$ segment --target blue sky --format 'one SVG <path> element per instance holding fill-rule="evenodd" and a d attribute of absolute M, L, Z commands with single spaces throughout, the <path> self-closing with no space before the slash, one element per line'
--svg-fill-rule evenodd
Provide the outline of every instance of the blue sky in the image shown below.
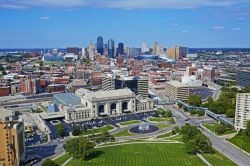
<path fill-rule="evenodd" d="M 157 41 L 163 46 L 168 47 L 174 45 L 184 45 L 190 47 L 250 47 L 250 0 L 157 0 L 70 0 L 0 0 L 0 48 L 32 48 L 55 47 L 80 46 L 87 46 L 91 39 L 94 43 L 98 35 L 103 36 L 105 41 L 110 38 L 114 38 L 116 43 L 123 42 L 129 46 L 141 47 L 142 42 L 146 41 L 148 45 L 152 45 L 153 41 Z"/>

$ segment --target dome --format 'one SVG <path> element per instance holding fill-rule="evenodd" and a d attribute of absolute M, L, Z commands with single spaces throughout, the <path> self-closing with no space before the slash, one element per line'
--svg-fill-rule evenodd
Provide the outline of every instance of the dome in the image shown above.
<path fill-rule="evenodd" d="M 58 62 L 59 61 L 63 61 L 63 56 L 59 54 L 53 55 L 49 53 L 45 54 L 44 53 L 43 60 L 44 61 L 51 61 L 54 62 L 52 61 Z"/>

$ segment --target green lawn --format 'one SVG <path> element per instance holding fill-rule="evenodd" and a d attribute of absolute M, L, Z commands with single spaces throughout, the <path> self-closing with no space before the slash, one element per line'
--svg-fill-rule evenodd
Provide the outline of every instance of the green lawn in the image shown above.
<path fill-rule="evenodd" d="M 223 125 L 222 124 L 214 123 L 206 123 L 208 124 L 203 124 L 204 128 L 205 127 L 212 132 L 220 136 L 223 135 L 234 133 L 236 133 L 236 131 L 232 129 L 229 129 L 229 128 L 224 132 L 226 133 L 220 134 L 215 133 L 215 129 L 219 126 Z"/>
<path fill-rule="evenodd" d="M 98 133 L 105 132 L 113 129 L 114 127 L 110 125 L 105 125 L 107 126 L 104 126 L 100 128 L 93 129 L 87 130 L 87 131 L 80 134 L 81 135 L 95 134 Z"/>
<path fill-rule="evenodd" d="M 65 161 L 71 157 L 71 155 L 67 153 L 66 154 L 54 160 L 58 165 L 62 165 Z"/>
<path fill-rule="evenodd" d="M 250 153 L 250 137 L 245 135 L 244 133 L 240 133 L 238 134 L 234 137 L 230 139 L 229 140 L 229 141 L 240 148 L 241 148 L 247 152 Z"/>
<path fill-rule="evenodd" d="M 185 146 L 181 144 L 148 144 L 143 144 L 120 145 L 112 147 L 106 147 L 98 149 L 104 153 L 97 158 L 87 161 L 85 161 L 74 159 L 69 162 L 67 166 L 195 166 L 193 165 L 200 166 L 206 166 L 206 164 L 201 161 L 197 156 L 189 155 L 185 152 Z"/>
<path fill-rule="evenodd" d="M 160 118 L 153 117 L 152 118 L 148 118 L 149 121 L 159 122 L 163 122 L 167 120 L 166 118 L 158 117 Z"/>
<path fill-rule="evenodd" d="M 165 128 L 171 125 L 167 124 L 153 124 L 158 127 L 159 127 L 160 130 Z"/>
<path fill-rule="evenodd" d="M 157 138 L 165 138 L 173 135 L 172 132 L 168 132 L 168 133 L 163 134 L 156 137 Z"/>
<path fill-rule="evenodd" d="M 126 130 L 119 132 L 113 135 L 115 137 L 119 137 L 128 136 L 132 136 L 137 134 L 131 133 L 130 134 L 129 129 L 126 129 Z"/>
<path fill-rule="evenodd" d="M 213 166 L 237 166 L 237 164 L 236 164 L 223 155 L 217 151 L 215 149 L 215 154 L 202 154 L 202 156 L 208 160 Z"/>
<path fill-rule="evenodd" d="M 137 124 L 142 122 L 139 120 L 130 120 L 132 121 L 122 122 L 118 123 L 122 126 L 124 126 L 132 124 Z"/>

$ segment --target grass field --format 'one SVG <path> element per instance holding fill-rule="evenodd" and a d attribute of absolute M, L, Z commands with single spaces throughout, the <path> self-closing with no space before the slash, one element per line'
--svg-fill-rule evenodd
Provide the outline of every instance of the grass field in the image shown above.
<path fill-rule="evenodd" d="M 167 124 L 153 124 L 158 127 L 159 127 L 160 130 L 165 128 L 171 125 Z"/>
<path fill-rule="evenodd" d="M 139 120 L 130 120 L 132 121 L 122 122 L 118 123 L 122 126 L 124 126 L 132 124 L 137 124 L 142 122 Z"/>
<path fill-rule="evenodd" d="M 236 131 L 232 129 L 229 129 L 229 128 L 224 132 L 226 133 L 221 134 L 217 134 L 215 131 L 215 129 L 219 126 L 221 126 L 221 124 L 215 123 L 206 123 L 208 124 L 203 124 L 204 128 L 205 127 L 212 132 L 220 136 L 223 135 L 234 133 L 236 133 Z"/>
<path fill-rule="evenodd" d="M 115 137 L 119 137 L 128 136 L 132 136 L 137 134 L 130 133 L 128 128 L 127 130 L 126 128 L 126 130 L 119 132 L 113 135 Z"/>
<path fill-rule="evenodd" d="M 148 118 L 149 121 L 158 122 L 163 122 L 167 120 L 166 118 L 160 118 L 162 117 L 157 118 L 155 117 L 151 117 L 153 118 Z"/>
<path fill-rule="evenodd" d="M 185 148 L 183 144 L 133 144 L 131 145 L 117 145 L 119 146 L 100 148 L 99 150 L 103 152 L 99 157 L 88 161 L 85 161 L 74 159 L 69 162 L 67 166 L 194 166 L 192 165 L 201 166 L 206 166 L 197 156 L 189 155 L 185 152 Z"/>
<path fill-rule="evenodd" d="M 80 134 L 81 135 L 95 134 L 98 133 L 105 132 L 113 129 L 114 127 L 110 125 L 105 125 L 107 126 L 104 126 L 100 128 L 93 129 L 87 130 L 87 131 Z"/>
<path fill-rule="evenodd" d="M 62 165 L 65 161 L 71 157 L 71 155 L 67 153 L 66 154 L 54 160 L 58 165 Z"/>
<path fill-rule="evenodd" d="M 237 164 L 236 164 L 223 155 L 217 151 L 215 149 L 215 154 L 202 154 L 202 156 L 208 160 L 212 165 L 217 166 L 237 166 Z"/>
<path fill-rule="evenodd" d="M 244 133 L 239 133 L 241 134 L 238 134 L 234 137 L 230 139 L 229 140 L 229 141 L 240 148 L 241 148 L 247 152 L 250 153 L 250 137 L 245 135 Z"/>
<path fill-rule="evenodd" d="M 157 138 L 165 138 L 173 135 L 172 132 L 168 132 L 168 133 L 163 134 L 156 137 Z"/>

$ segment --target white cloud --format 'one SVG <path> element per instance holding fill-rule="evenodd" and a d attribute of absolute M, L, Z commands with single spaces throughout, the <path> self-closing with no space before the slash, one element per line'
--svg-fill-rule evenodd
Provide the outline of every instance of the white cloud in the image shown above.
<path fill-rule="evenodd" d="M 39 18 L 43 20 L 47 20 L 51 17 L 47 16 L 43 16 Z"/>
<path fill-rule="evenodd" d="M 224 30 L 226 28 L 224 26 L 216 25 L 212 27 L 214 28 L 212 29 L 217 30 Z"/>
<path fill-rule="evenodd" d="M 183 30 L 183 31 L 180 32 L 182 33 L 187 33 L 188 31 L 187 30 Z"/>
<path fill-rule="evenodd" d="M 250 2 L 250 0 L 240 0 L 242 1 L 234 0 L 0 0 L 0 7 L 2 7 L 14 9 L 12 5 L 17 6 L 30 7 L 34 6 L 45 7 L 56 8 L 54 7 L 69 8 L 75 8 L 84 6 L 99 7 L 117 8 L 130 9 L 136 9 L 159 8 L 175 8 L 179 9 L 186 8 L 195 8 L 205 6 L 226 6 L 238 4 L 246 3 Z"/>
<path fill-rule="evenodd" d="M 0 8 L 13 9 L 18 10 L 22 9 L 26 9 L 28 7 L 25 6 L 13 4 L 0 4 Z"/>
<path fill-rule="evenodd" d="M 242 29 L 240 28 L 232 28 L 232 31 L 240 31 Z"/>

